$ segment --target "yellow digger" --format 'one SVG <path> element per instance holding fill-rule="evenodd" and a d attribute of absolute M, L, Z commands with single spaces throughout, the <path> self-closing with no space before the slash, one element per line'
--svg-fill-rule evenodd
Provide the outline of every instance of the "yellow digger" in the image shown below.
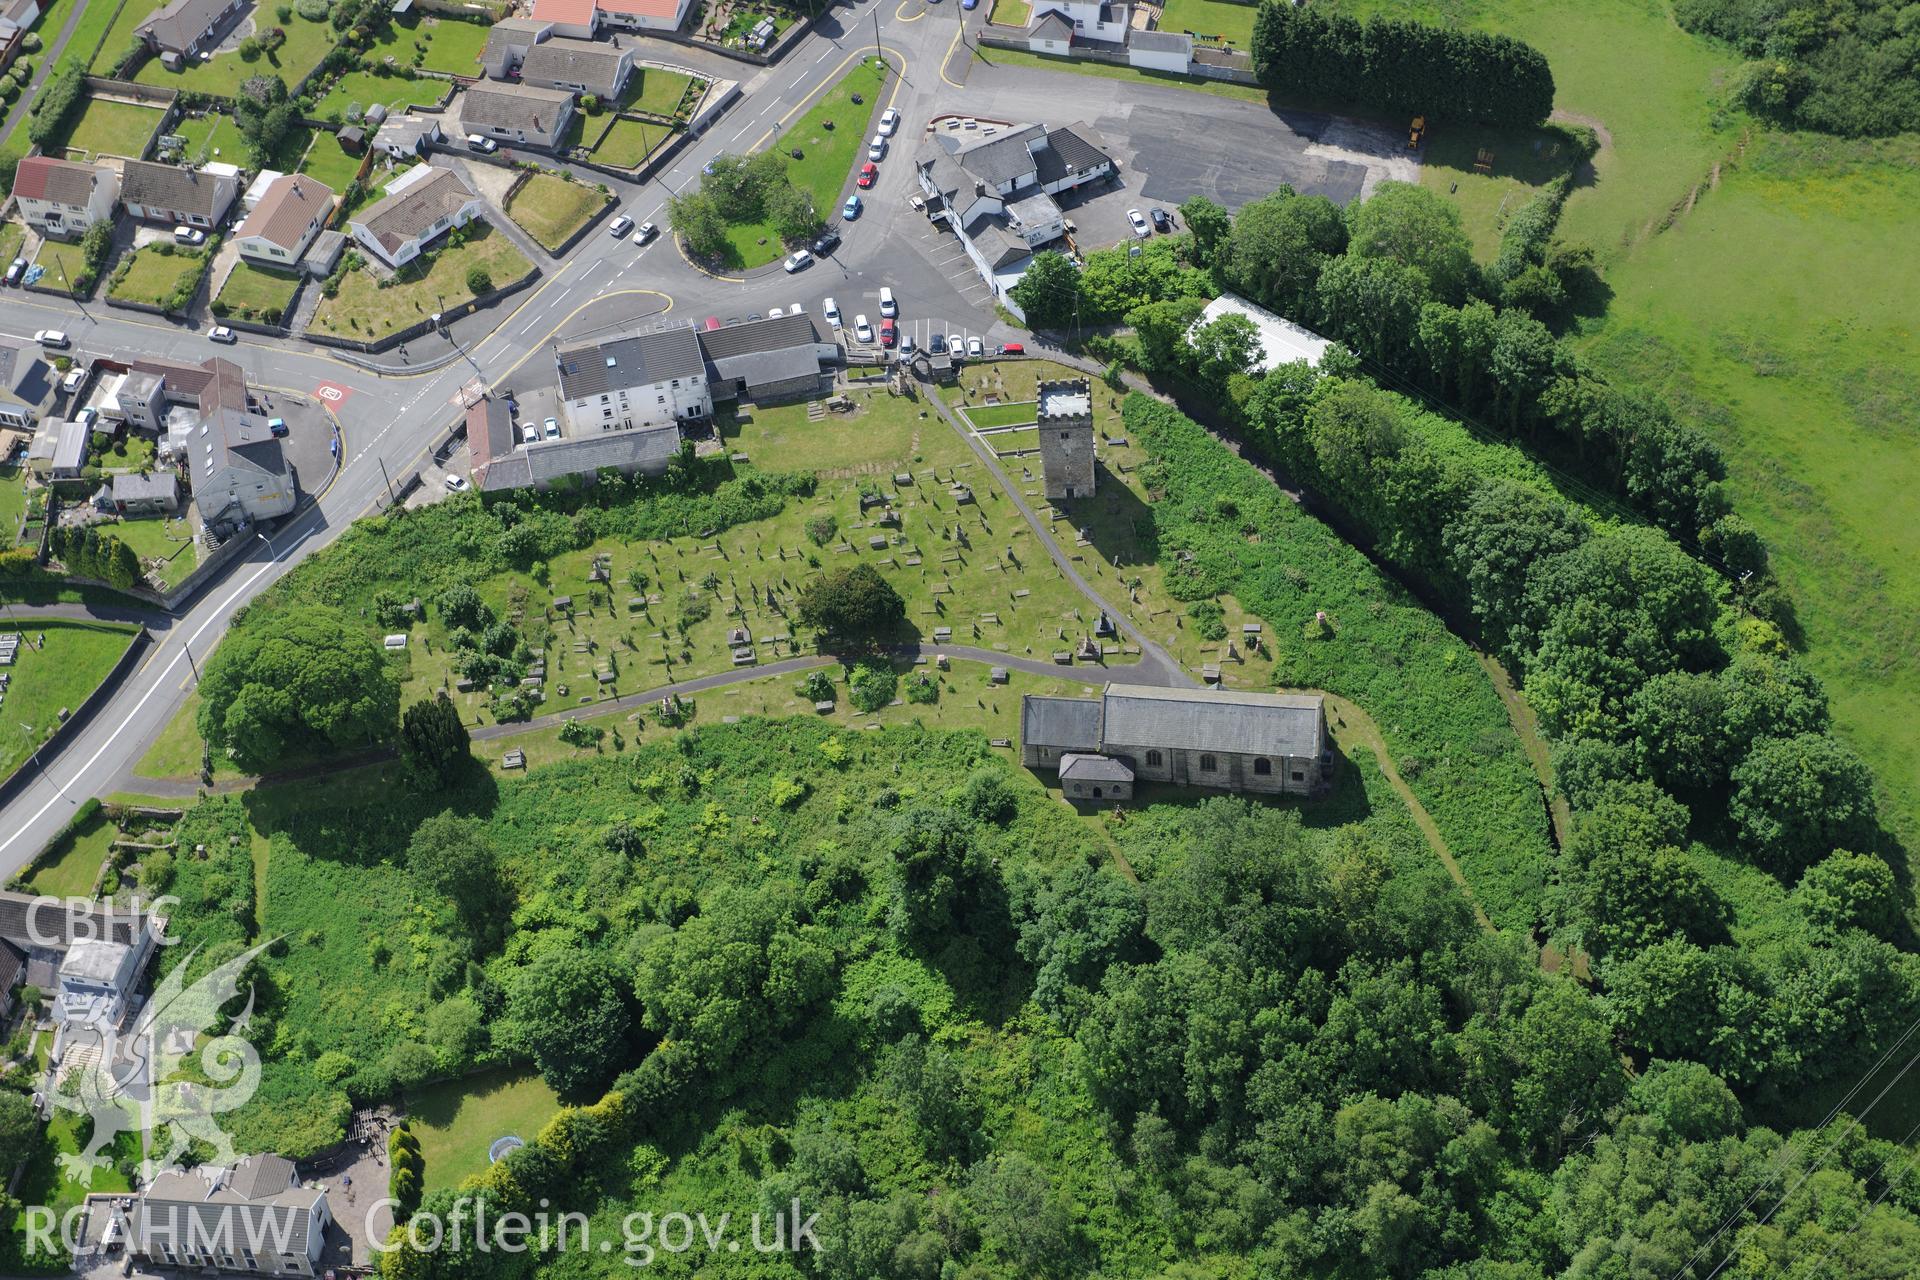
<path fill-rule="evenodd" d="M 1423 142 L 1426 129 L 1426 121 L 1423 114 L 1412 119 L 1407 146 L 1409 150 L 1416 150 L 1420 148 Z"/>

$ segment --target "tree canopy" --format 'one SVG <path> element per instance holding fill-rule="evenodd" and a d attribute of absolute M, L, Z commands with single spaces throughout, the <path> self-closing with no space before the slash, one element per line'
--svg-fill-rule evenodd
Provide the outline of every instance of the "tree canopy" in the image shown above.
<path fill-rule="evenodd" d="M 264 772 L 305 754 L 363 749 L 388 739 L 394 731 L 399 709 L 399 687 L 383 652 L 358 621 L 335 609 L 316 605 L 296 605 L 242 618 L 203 666 L 198 726 L 205 741 L 249 772 Z"/>

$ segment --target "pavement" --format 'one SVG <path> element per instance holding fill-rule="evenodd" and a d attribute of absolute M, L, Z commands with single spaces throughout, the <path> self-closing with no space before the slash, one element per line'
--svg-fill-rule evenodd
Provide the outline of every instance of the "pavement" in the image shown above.
<path fill-rule="evenodd" d="M 1264 152 L 1235 158 L 1267 179 L 1283 167 L 1305 184 L 1318 164 L 1327 184 L 1349 188 L 1361 149 L 1320 151 L 1331 127 L 1296 133 L 1264 108 L 1145 84 L 974 63 L 964 32 L 977 31 L 987 10 L 913 0 L 863 0 L 834 7 L 782 61 L 747 78 L 739 101 L 656 178 L 639 184 L 606 179 L 624 214 L 663 223 L 667 196 L 697 180 L 704 164 L 718 154 L 752 149 L 768 140 L 879 42 L 897 74 L 873 105 L 898 107 L 904 119 L 899 145 L 834 256 L 795 276 L 774 269 L 737 276 L 712 276 L 687 262 L 667 235 L 642 248 L 597 230 L 522 293 L 402 348 L 369 356 L 346 353 L 304 341 L 244 335 L 234 346 L 215 347 L 196 326 L 15 290 L 0 308 L 0 333 L 27 339 L 38 328 L 66 329 L 79 355 L 146 356 L 197 361 L 217 352 L 240 364 L 252 385 L 324 404 L 341 424 L 341 464 L 304 509 L 269 531 L 161 629 L 147 658 L 58 752 L 43 754 L 43 770 L 0 814 L 0 881 L 24 866 L 68 821 L 84 799 L 124 778 L 191 694 L 196 664 L 215 647 L 235 613 L 307 555 L 326 547 L 354 520 L 385 505 L 389 486 L 430 465 L 429 451 L 457 419 L 463 394 L 477 387 L 528 389 L 555 385 L 553 345 L 651 325 L 750 314 L 798 302 L 816 313 L 824 296 L 835 296 L 843 313 L 878 315 L 877 290 L 889 284 L 901 298 L 902 322 L 982 335 L 987 344 L 1030 336 L 1003 325 L 971 274 L 952 270 L 952 237 L 926 237 L 927 221 L 908 206 L 914 133 L 933 117 L 954 111 L 1065 122 L 1090 117 L 1120 154 L 1125 172 L 1117 200 L 1174 202 L 1178 192 L 1153 193 L 1182 179 L 1155 134 L 1164 118 L 1197 151 L 1217 112 L 1224 130 L 1268 129 Z M 1158 648 L 1131 634 L 1144 651 L 1142 678 L 1170 684 L 1186 677 Z M 1053 555 L 1059 551 L 1036 516 L 1019 504 Z M 1068 562 L 1062 567 L 1091 600 L 1099 597 Z M 1019 496 L 991 457 L 983 459 L 1018 502 Z M 325 436 L 297 428 L 296 448 Z"/>

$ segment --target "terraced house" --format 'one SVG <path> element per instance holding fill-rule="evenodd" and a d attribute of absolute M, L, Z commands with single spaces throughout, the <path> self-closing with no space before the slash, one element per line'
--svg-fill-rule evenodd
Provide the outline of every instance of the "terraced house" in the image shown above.
<path fill-rule="evenodd" d="M 76 240 L 94 222 L 111 220 L 120 189 L 120 176 L 109 168 L 78 163 L 46 156 L 33 156 L 19 161 L 13 191 L 23 221 L 46 237 Z"/>

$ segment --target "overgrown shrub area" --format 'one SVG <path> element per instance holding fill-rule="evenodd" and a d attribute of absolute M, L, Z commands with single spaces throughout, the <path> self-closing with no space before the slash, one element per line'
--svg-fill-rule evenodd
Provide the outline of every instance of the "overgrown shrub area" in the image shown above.
<path fill-rule="evenodd" d="M 1675 19 L 1688 30 L 1725 40 L 1750 59 L 1736 87 L 1741 101 L 1758 114 L 1787 126 L 1852 136 L 1887 136 L 1912 130 L 1920 113 L 1920 23 L 1916 23 L 1910 6 L 1898 0 L 1832 0 L 1819 6 L 1790 7 L 1747 0 L 1676 0 Z"/>
<path fill-rule="evenodd" d="M 1265 82 L 1294 97 L 1355 104 L 1395 115 L 1426 115 L 1433 118 L 1515 127 L 1541 124 L 1553 110 L 1554 80 L 1544 55 L 1529 45 L 1507 36 L 1376 16 L 1364 21 L 1316 7 L 1264 2 L 1254 24 L 1252 50 L 1257 69 Z"/>
<path fill-rule="evenodd" d="M 1269 619 L 1278 677 L 1283 684 L 1327 689 L 1357 702 L 1377 720 L 1408 784 L 1428 808 L 1490 915 L 1505 927 L 1528 927 L 1536 921 L 1548 874 L 1549 850 L 1539 788 L 1515 739 L 1496 692 L 1467 645 L 1324 525 L 1306 515 L 1264 476 L 1174 409 L 1137 394 L 1124 403 L 1124 421 L 1152 455 L 1141 474 L 1158 497 L 1152 513 L 1168 586 L 1177 598 L 1204 602 L 1229 591 L 1249 610 Z"/>

